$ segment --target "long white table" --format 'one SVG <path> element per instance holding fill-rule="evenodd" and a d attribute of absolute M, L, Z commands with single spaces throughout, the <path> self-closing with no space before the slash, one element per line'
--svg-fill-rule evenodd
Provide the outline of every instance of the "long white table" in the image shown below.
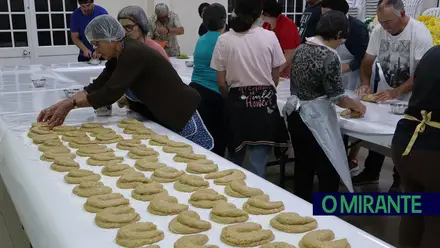
<path fill-rule="evenodd" d="M 22 223 L 34 248 L 74 248 L 103 247 L 107 248 L 118 247 L 114 241 L 117 230 L 105 230 L 97 227 L 94 223 L 94 215 L 84 211 L 82 205 L 86 200 L 72 194 L 72 186 L 63 182 L 63 174 L 50 170 L 49 164 L 38 160 L 41 154 L 25 135 L 40 110 L 64 98 L 63 89 L 80 85 L 85 85 L 89 82 L 66 82 L 57 78 L 51 88 L 36 89 L 27 87 L 29 81 L 15 79 L 22 74 L 30 74 L 27 70 L 19 71 L 0 72 L 2 79 L 0 86 L 11 85 L 3 80 L 5 75 L 14 75 L 15 87 L 9 86 L 10 92 L 0 91 L 0 174 L 14 203 Z M 393 247 L 336 217 L 316 217 L 320 229 L 328 228 L 335 232 L 337 238 L 348 238 L 353 248 Z M 261 188 L 275 200 L 283 200 L 287 210 L 306 216 L 312 216 L 312 206 L 292 194 L 246 171 L 248 186 Z M 130 190 L 120 190 L 115 186 L 116 179 L 103 176 L 101 181 L 129 199 L 132 205 L 141 216 L 141 221 L 152 221 L 166 233 L 166 238 L 158 244 L 162 247 L 173 247 L 173 243 L 180 236 L 169 233 L 167 226 L 172 217 L 159 217 L 150 215 L 146 210 L 148 203 L 137 201 L 130 197 Z M 66 120 L 66 125 L 78 125 L 85 122 L 99 122 L 120 132 L 116 125 L 119 120 L 132 117 L 132 113 L 114 107 L 112 118 L 99 118 L 95 116 L 92 109 L 81 109 L 73 111 Z M 204 149 L 155 123 L 146 122 L 144 123 L 158 133 L 167 134 L 171 139 L 192 144 L 196 153 L 204 154 L 218 164 L 221 170 L 239 167 L 234 164 Z M 271 228 L 274 232 L 277 241 L 285 241 L 297 246 L 302 234 L 297 235 L 281 233 Z M 210 244 L 216 244 L 222 247 L 229 247 L 220 242 L 219 237 L 222 225 L 213 224 L 213 228 L 207 233 L 210 238 Z M 180 202 L 187 203 L 190 194 L 179 193 L 172 189 L 172 184 L 167 184 L 166 187 L 170 194 L 176 196 Z M 172 159 L 172 155 L 161 153 L 160 160 L 168 165 L 181 169 L 186 168 L 181 164 L 175 163 Z M 250 220 L 262 224 L 264 228 L 269 228 L 269 221 L 274 215 L 267 216 L 251 216 Z M 99 173 L 102 168 L 87 166 L 84 159 L 78 158 L 82 168 L 89 169 Z M 75 67 L 51 66 L 57 69 L 59 74 L 65 73 Z M 99 67 L 84 66 L 83 75 L 99 70 Z M 197 209 L 203 219 L 208 220 L 209 211 Z M 239 206 L 243 204 L 244 200 L 229 197 L 229 200 Z M 211 181 L 212 188 L 222 193 L 224 187 L 214 186 Z M 134 161 L 126 158 L 124 162 L 133 165 Z M 126 156 L 119 151 L 117 155 Z"/>

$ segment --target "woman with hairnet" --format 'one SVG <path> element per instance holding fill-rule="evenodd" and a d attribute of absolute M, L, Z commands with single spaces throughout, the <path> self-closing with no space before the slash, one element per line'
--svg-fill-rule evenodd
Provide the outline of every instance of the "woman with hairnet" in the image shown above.
<path fill-rule="evenodd" d="M 213 146 L 213 139 L 207 130 L 197 110 L 201 99 L 197 91 L 185 84 L 169 62 L 163 56 L 147 46 L 143 43 L 126 36 L 123 26 L 114 18 L 108 15 L 103 15 L 94 19 L 86 28 L 85 34 L 90 43 L 108 60 L 103 71 L 97 79 L 69 99 L 64 100 L 42 111 L 37 118 L 37 122 L 47 122 L 50 127 L 62 125 L 69 112 L 73 109 L 91 107 L 95 109 L 113 104 L 126 93 L 130 100 L 130 109 L 167 128 L 189 139 L 207 149 L 211 150 Z"/>

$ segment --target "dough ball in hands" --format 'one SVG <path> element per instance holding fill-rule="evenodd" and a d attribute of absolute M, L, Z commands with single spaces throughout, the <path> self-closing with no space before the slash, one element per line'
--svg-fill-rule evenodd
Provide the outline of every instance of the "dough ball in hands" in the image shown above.
<path fill-rule="evenodd" d="M 192 192 L 196 191 L 200 189 L 207 188 L 209 187 L 209 182 L 204 180 L 203 178 L 195 175 L 191 175 L 183 174 L 174 184 L 174 189 L 181 192 Z"/>
<path fill-rule="evenodd" d="M 75 169 L 70 171 L 69 172 L 66 176 L 65 174 L 64 178 L 65 182 L 69 184 L 80 184 L 81 182 L 90 181 L 98 181 L 102 178 L 101 177 L 100 175 L 93 172 L 94 171 L 79 169 Z"/>
<path fill-rule="evenodd" d="M 150 179 L 146 178 L 144 174 L 141 172 L 133 171 L 129 171 L 125 173 L 117 180 L 116 184 L 118 188 L 123 189 L 133 189 L 142 184 L 147 184 L 152 182 Z"/>
<path fill-rule="evenodd" d="M 177 216 L 173 219 L 171 221 L 169 224 L 169 230 L 174 233 L 177 234 L 194 234 L 202 232 L 207 231 L 212 228 L 211 227 L 211 223 L 200 219 L 200 215 L 198 214 L 194 211 L 190 210 L 187 210 L 182 212 Z"/>
<path fill-rule="evenodd" d="M 248 221 L 249 217 L 248 213 L 242 210 L 237 208 L 234 204 L 225 202 L 226 201 L 218 201 L 213 207 L 211 212 L 210 215 L 210 219 L 214 221 L 215 222 L 222 224 L 231 224 L 242 223 Z"/>
<path fill-rule="evenodd" d="M 361 116 L 363 115 L 359 112 L 354 110 L 349 109 L 345 109 L 344 111 L 340 113 L 341 117 L 355 119 L 363 117 Z"/>
<path fill-rule="evenodd" d="M 252 188 L 247 186 L 245 181 L 243 180 L 235 180 L 228 184 L 225 188 L 225 194 L 226 194 L 233 197 L 240 198 L 247 198 L 259 195 L 263 195 L 265 193 L 261 190 L 256 188 Z"/>
<path fill-rule="evenodd" d="M 343 239 L 335 240 L 335 234 L 330 230 L 316 230 L 305 234 L 299 243 L 299 247 L 302 248 L 324 248 L 328 247 L 335 248 L 349 248 L 351 247 L 347 239 Z"/>
<path fill-rule="evenodd" d="M 54 162 L 53 164 L 52 162 L 51 168 L 52 170 L 60 172 L 68 172 L 72 170 L 79 169 L 80 167 L 79 163 L 75 162 L 73 159 L 67 158 L 56 158 Z"/>
<path fill-rule="evenodd" d="M 128 206 L 121 206 L 115 207 L 107 208 L 98 213 L 95 217 L 95 222 L 99 227 L 107 229 L 119 228 L 127 225 L 135 223 L 140 220 L 140 216 L 132 207 Z"/>
<path fill-rule="evenodd" d="M 119 229 L 117 233 L 116 239 L 116 243 L 124 247 L 131 248 L 135 247 L 139 247 L 156 243 L 164 239 L 164 234 L 162 231 L 158 230 L 156 225 L 152 223 L 148 222 L 139 222 L 124 226 Z"/>
<path fill-rule="evenodd" d="M 284 205 L 282 201 L 279 201 L 271 202 L 269 196 L 267 195 L 258 195 L 252 197 L 248 199 L 248 201 L 243 204 L 243 210 L 251 214 L 256 215 L 267 215 L 277 213 L 282 211 L 285 209 Z"/>
<path fill-rule="evenodd" d="M 97 195 L 103 195 L 112 193 L 112 189 L 110 187 L 106 186 L 101 182 L 89 182 L 85 181 L 87 182 L 83 182 L 78 185 L 73 189 L 73 193 L 81 197 L 89 198 L 90 197 Z"/>
<path fill-rule="evenodd" d="M 157 169 L 153 172 L 153 173 L 151 177 L 152 180 L 161 183 L 169 183 L 177 181 L 184 173 L 185 172 L 176 169 L 172 167 L 165 167 Z"/>
<path fill-rule="evenodd" d="M 249 222 L 247 223 L 243 223 L 227 226 L 222 229 L 221 236 L 221 241 L 228 245 L 235 247 L 255 247 L 269 243 L 273 241 L 275 237 L 271 230 L 264 230 L 261 225 L 256 223 Z"/>
<path fill-rule="evenodd" d="M 219 248 L 218 246 L 214 245 L 207 245 L 207 244 L 209 240 L 208 236 L 203 234 L 198 234 L 194 235 L 190 235 L 184 236 L 178 239 L 174 244 L 174 248 Z"/>
<path fill-rule="evenodd" d="M 219 193 L 212 189 L 199 189 L 190 196 L 189 203 L 193 206 L 199 208 L 205 209 L 209 209 L 213 208 L 214 205 L 220 201 L 227 201 L 227 198 L 223 195 L 219 194 Z"/>
<path fill-rule="evenodd" d="M 167 216 L 176 215 L 184 211 L 188 210 L 188 205 L 182 204 L 178 202 L 177 198 L 162 193 L 157 195 L 151 200 L 149 205 L 147 209 L 150 214 L 161 216 Z"/>
<path fill-rule="evenodd" d="M 304 233 L 316 229 L 318 225 L 316 219 L 309 217 L 303 217 L 295 213 L 281 213 L 270 220 L 270 224 L 272 227 L 280 231 L 288 233 Z"/>
<path fill-rule="evenodd" d="M 226 185 L 233 181 L 238 180 L 244 180 L 246 179 L 246 175 L 240 170 L 236 169 L 229 169 L 227 170 L 210 173 L 206 175 L 205 174 L 205 179 L 214 179 L 214 183 L 218 185 Z"/>
<path fill-rule="evenodd" d="M 104 175 L 111 177 L 117 177 L 121 176 L 127 172 L 134 172 L 135 170 L 134 168 L 127 164 L 119 163 L 109 163 L 102 168 L 101 173 Z"/>
<path fill-rule="evenodd" d="M 135 187 L 131 194 L 134 199 L 142 201 L 151 201 L 156 195 L 160 194 L 164 194 L 168 195 L 168 191 L 164 188 L 162 184 L 155 182 L 151 182 L 153 183 L 145 184 L 141 184 Z"/>
<path fill-rule="evenodd" d="M 129 200 L 125 198 L 122 194 L 118 193 L 110 193 L 108 194 L 91 196 L 91 197 L 87 199 L 86 203 L 84 205 L 84 209 L 89 212 L 92 213 L 97 213 L 102 211 L 107 208 L 125 206 L 129 206 Z"/>

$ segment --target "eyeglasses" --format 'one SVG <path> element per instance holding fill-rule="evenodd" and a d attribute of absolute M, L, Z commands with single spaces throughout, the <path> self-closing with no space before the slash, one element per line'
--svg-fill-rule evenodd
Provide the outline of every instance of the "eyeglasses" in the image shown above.
<path fill-rule="evenodd" d="M 137 25 L 135 24 L 132 25 L 130 24 L 126 25 L 124 25 L 123 28 L 128 32 L 132 32 L 133 30 Z"/>

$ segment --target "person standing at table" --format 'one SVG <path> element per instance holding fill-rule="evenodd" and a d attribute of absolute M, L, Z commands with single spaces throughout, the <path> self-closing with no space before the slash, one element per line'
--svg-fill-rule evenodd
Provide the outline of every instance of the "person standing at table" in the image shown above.
<path fill-rule="evenodd" d="M 260 17 L 262 12 L 262 0 L 237 0 L 230 24 L 231 31 L 225 33 L 218 38 L 211 63 L 211 67 L 217 71 L 218 87 L 226 102 L 226 111 L 229 135 L 231 139 L 228 143 L 232 161 L 238 165 L 242 166 L 247 152 L 250 164 L 250 170 L 261 177 L 265 178 L 268 159 L 274 147 L 287 148 L 288 136 L 286 128 L 279 111 L 277 103 L 276 89 L 279 79 L 279 67 L 286 62 L 282 50 L 274 33 L 257 26 L 257 21 Z"/>
<path fill-rule="evenodd" d="M 167 42 L 165 49 L 169 57 L 174 57 L 180 55 L 180 47 L 177 38 L 178 35 L 184 35 L 184 28 L 181 24 L 178 15 L 171 11 L 170 11 L 168 6 L 164 3 L 160 3 L 155 6 L 155 14 L 151 18 L 151 29 L 149 34 L 151 39 L 159 41 L 163 41 Z"/>
<path fill-rule="evenodd" d="M 337 11 L 329 11 L 323 15 L 316 28 L 316 36 L 307 38 L 307 42 L 296 49 L 292 62 L 290 83 L 291 95 L 283 109 L 284 116 L 287 120 L 295 156 L 294 181 L 294 194 L 311 203 L 313 192 L 313 182 L 315 173 L 319 179 L 319 192 L 337 192 L 339 188 L 340 178 L 350 191 L 353 192 L 350 174 L 347 161 L 345 149 L 336 112 L 332 103 L 355 112 L 360 116 L 365 115 L 366 109 L 362 103 L 345 95 L 341 74 L 341 63 L 336 50 L 349 36 L 349 21 L 344 13 Z"/>
<path fill-rule="evenodd" d="M 286 61 L 286 63 L 280 67 L 280 77 L 289 78 L 290 72 L 290 66 L 292 59 L 294 51 L 300 44 L 300 38 L 297 26 L 295 24 L 291 19 L 282 14 L 282 5 L 276 0 L 265 0 L 263 7 L 263 28 L 274 32 L 278 39 L 284 54 Z"/>
<path fill-rule="evenodd" d="M 210 6 L 210 4 L 205 2 L 205 3 L 200 4 L 198 8 L 198 12 L 200 17 L 202 18 L 202 22 L 199 28 L 198 32 L 199 36 L 202 36 L 208 32 L 208 29 L 204 26 L 203 21 L 203 14 L 206 9 L 206 8 Z"/>
<path fill-rule="evenodd" d="M 373 101 L 383 102 L 389 100 L 397 99 L 407 101 L 409 100 L 413 86 L 415 68 L 425 52 L 431 48 L 433 44 L 432 36 L 424 24 L 406 15 L 403 0 L 380 0 L 377 6 L 377 14 L 380 25 L 376 26 L 371 36 L 367 51 L 362 63 L 361 70 L 361 87 L 355 92 L 360 95 L 371 94 L 373 91 L 370 86 L 370 80 L 373 65 L 377 58 L 378 63 L 382 69 L 383 75 L 377 87 L 377 91 L 373 96 Z M 358 175 L 352 178 L 355 185 L 378 183 L 379 178 L 385 157 L 381 154 L 369 150 L 369 154 L 365 162 L 365 169 Z M 395 169 L 394 170 L 393 183 L 389 191 L 399 191 L 400 179 Z"/>
<path fill-rule="evenodd" d="M 438 68 L 438 60 L 440 57 L 440 46 L 435 46 L 426 52 L 418 64 L 414 76 L 412 96 L 409 102 L 409 106 L 405 113 L 405 117 L 398 123 L 392 142 L 392 157 L 395 165 L 401 177 L 403 189 L 405 193 L 436 193 L 440 192 L 440 181 L 437 179 L 440 172 L 439 162 L 440 158 L 440 80 L 440 74 L 437 72 Z M 427 248 L 438 247 L 438 238 L 440 222 L 440 216 L 402 216 L 399 231 L 399 244 L 403 247 L 410 247 Z"/>
<path fill-rule="evenodd" d="M 94 81 L 72 97 L 41 111 L 37 121 L 48 122 L 50 127 L 62 125 L 69 112 L 73 109 L 91 107 L 95 109 L 113 104 L 128 91 L 132 92 L 130 103 L 130 109 L 209 150 L 213 148 L 213 139 L 203 122 L 197 110 L 200 102 L 200 96 L 198 92 L 184 83 L 170 62 L 159 53 L 144 44 L 127 36 L 123 27 L 116 19 L 108 15 L 103 15 L 92 20 L 85 30 L 86 37 L 108 61 L 102 73 Z"/>
<path fill-rule="evenodd" d="M 217 82 L 217 72 L 213 69 L 210 66 L 215 46 L 219 37 L 224 32 L 227 19 L 227 13 L 225 7 L 219 3 L 214 3 L 206 8 L 203 18 L 203 25 L 207 28 L 208 32 L 199 38 L 195 47 L 194 56 L 194 69 L 192 75 L 192 82 L 190 86 L 197 90 L 202 98 L 198 110 L 204 122 L 214 139 L 214 147 L 212 151 L 218 155 L 224 157 L 226 149 L 227 143 L 225 128 L 224 105 L 224 100 L 220 92 Z"/>
<path fill-rule="evenodd" d="M 71 38 L 73 42 L 80 50 L 78 57 L 78 62 L 86 62 L 93 58 L 94 59 L 100 59 L 101 55 L 95 51 L 93 47 L 89 42 L 85 36 L 84 31 L 87 25 L 96 17 L 101 15 L 108 14 L 106 10 L 100 6 L 94 4 L 94 0 L 78 0 L 79 8 L 72 13 L 70 22 L 70 26 Z"/>
<path fill-rule="evenodd" d="M 320 19 L 322 14 L 321 9 L 321 0 L 306 0 L 307 7 L 304 11 L 300 21 L 299 32 L 301 39 L 301 43 L 305 43 L 306 42 L 306 38 L 315 36 L 316 26 L 317 24 Z"/>

